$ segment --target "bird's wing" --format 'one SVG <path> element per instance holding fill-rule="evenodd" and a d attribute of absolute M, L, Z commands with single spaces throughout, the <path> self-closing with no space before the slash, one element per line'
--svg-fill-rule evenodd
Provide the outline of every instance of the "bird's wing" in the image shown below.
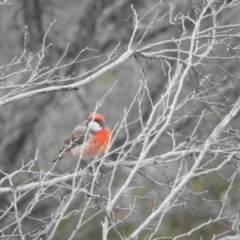
<path fill-rule="evenodd" d="M 65 151 L 82 144 L 84 141 L 88 139 L 88 137 L 86 137 L 87 129 L 86 122 L 88 121 L 85 121 L 77 125 L 71 135 L 65 141 L 63 147 L 61 151 Z"/>
<path fill-rule="evenodd" d="M 60 159 L 64 157 L 64 152 L 72 148 L 82 144 L 85 141 L 83 140 L 88 140 L 88 135 L 86 138 L 87 130 L 87 121 L 85 121 L 77 125 L 72 133 L 64 142 L 64 144 L 62 148 L 59 152 L 59 156 L 50 163 L 53 163 L 59 161 Z"/>

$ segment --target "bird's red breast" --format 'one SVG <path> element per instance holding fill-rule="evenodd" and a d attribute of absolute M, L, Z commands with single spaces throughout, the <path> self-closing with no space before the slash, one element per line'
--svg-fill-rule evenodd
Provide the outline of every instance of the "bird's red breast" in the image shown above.
<path fill-rule="evenodd" d="M 93 134 L 92 138 L 90 138 L 88 143 L 85 147 L 83 151 L 83 155 L 87 156 L 90 155 L 104 154 L 109 144 L 111 136 L 109 128 L 106 127 L 101 130 L 93 132 Z"/>

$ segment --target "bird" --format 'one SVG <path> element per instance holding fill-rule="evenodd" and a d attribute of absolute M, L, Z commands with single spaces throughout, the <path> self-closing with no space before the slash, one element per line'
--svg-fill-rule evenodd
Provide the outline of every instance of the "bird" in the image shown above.
<path fill-rule="evenodd" d="M 99 113 L 95 112 L 89 115 L 88 119 L 78 124 L 73 131 L 69 137 L 65 140 L 62 148 L 59 152 L 59 156 L 50 163 L 54 163 L 57 162 L 65 156 L 64 154 L 67 153 L 72 155 L 77 158 L 88 157 L 95 157 L 104 154 L 110 143 L 111 137 L 111 132 L 109 128 L 105 124 L 103 115 Z"/>

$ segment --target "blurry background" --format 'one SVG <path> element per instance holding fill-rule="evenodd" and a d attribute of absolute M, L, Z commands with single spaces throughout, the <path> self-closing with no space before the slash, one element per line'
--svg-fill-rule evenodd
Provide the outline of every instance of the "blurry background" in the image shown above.
<path fill-rule="evenodd" d="M 160 61 L 139 59 L 132 57 L 126 63 L 112 71 L 105 74 L 98 79 L 82 87 L 77 91 L 52 93 L 34 97 L 5 105 L 0 109 L 0 169 L 6 173 L 10 173 L 19 167 L 23 160 L 27 162 L 35 156 L 37 150 L 39 149 L 37 167 L 44 170 L 49 169 L 49 162 L 56 157 L 62 143 L 71 132 L 76 124 L 87 118 L 88 114 L 94 110 L 98 101 L 113 87 L 98 111 L 104 114 L 107 125 L 113 130 L 116 123 L 122 119 L 125 108 L 129 107 L 139 87 L 142 76 L 140 69 L 140 64 L 145 71 L 152 101 L 157 101 L 166 88 L 166 77 Z M 27 47 L 27 54 L 38 52 L 41 48 L 44 35 L 56 16 L 57 20 L 47 35 L 46 42 L 52 44 L 48 49 L 42 65 L 53 67 L 63 54 L 68 44 L 70 44 L 63 62 L 67 63 L 74 59 L 81 50 L 87 47 L 99 51 L 98 55 L 110 53 L 120 41 L 120 47 L 116 50 L 120 53 L 126 49 L 133 30 L 133 22 L 129 17 L 132 12 L 131 7 L 132 3 L 140 18 L 159 1 L 149 0 L 125 0 L 121 1 L 99 0 L 12 0 L 10 5 L 0 6 L 0 66 L 8 64 L 15 57 L 21 55 L 24 49 L 24 33 L 29 32 L 26 39 Z M 187 208 L 170 212 L 166 221 L 166 232 L 161 235 L 172 235 L 179 234 L 206 220 L 212 214 L 218 214 L 218 210 L 207 204 L 197 209 Z M 167 39 L 180 37 L 180 32 L 178 28 L 169 24 L 168 17 L 158 23 L 147 35 L 143 45 Z M 102 62 L 102 58 L 92 58 L 92 59 L 77 63 L 55 72 L 56 78 L 61 78 L 71 75 L 76 76 L 95 67 Z M 226 185 L 221 185 L 221 180 L 216 176 L 210 179 L 197 179 L 188 186 L 195 190 L 213 189 L 209 197 L 220 199 L 222 191 L 226 190 Z M 190 134 L 195 123 L 192 118 L 187 118 L 174 126 L 178 141 L 185 141 L 186 137 Z M 95 218 L 85 231 L 75 239 L 98 239 L 101 229 L 100 220 Z M 197 0 L 168 1 L 176 6 L 175 13 L 193 13 L 194 7 L 202 2 Z M 239 22 L 239 9 L 231 9 L 231 14 L 227 13 L 222 15 L 218 20 L 220 24 Z M 58 172 L 71 172 L 74 168 L 76 163 L 73 158 L 69 157 L 58 164 Z M 192 239 L 199 239 L 198 236 L 204 236 L 206 240 L 214 232 L 219 233 L 225 228 L 217 224 L 204 230 Z M 230 103 L 234 101 L 238 95 L 238 88 L 233 86 L 232 81 L 227 78 L 223 83 L 230 86 L 229 92 L 225 92 Z M 235 74 L 238 70 L 238 61 L 225 62 L 215 58 L 215 61 L 230 72 Z M 33 211 L 33 216 L 39 216 L 45 212 L 52 211 L 52 203 L 46 202 Z M 167 135 L 165 139 L 160 139 L 160 145 L 155 149 L 162 153 L 166 152 L 171 148 L 170 139 Z M 217 117 L 209 120 L 212 124 L 206 124 L 199 133 L 203 141 L 212 129 L 208 126 L 218 123 Z M 64 235 L 70 228 L 71 223 L 66 221 L 60 226 L 56 239 L 65 239 Z M 224 78 L 224 73 L 215 66 L 206 66 L 207 70 L 214 74 L 213 79 Z M 139 37 L 153 17 L 153 13 L 146 16 L 140 28 Z M 22 83 L 28 75 L 24 73 L 5 80 Z M 145 121 L 150 113 L 149 101 L 142 106 L 142 115 Z M 126 233 L 133 230 L 137 218 L 122 226 Z M 169 6 L 163 2 L 157 9 L 160 17 L 169 10 Z M 118 136 L 112 148 L 121 146 L 125 139 L 124 132 Z M 139 209 L 146 209 L 157 203 L 152 200 L 147 200 L 139 205 Z M 185 84 L 182 95 L 184 96 L 195 88 L 190 81 Z M 0 209 L 4 209 L 8 204 L 9 196 L 0 196 Z M 129 121 L 137 119 L 139 113 L 137 108 L 133 108 L 129 116 Z M 239 202 L 235 200 L 234 204 L 229 203 L 229 212 L 235 212 L 239 206 Z M 85 51 L 79 59 L 89 58 L 97 53 L 94 51 Z M 129 128 L 133 138 L 138 132 L 138 125 L 134 125 Z M 231 124 L 235 128 L 238 124 L 238 118 Z M 190 31 L 193 27 L 190 22 L 186 24 Z M 217 96 L 219 102 L 224 101 L 221 96 Z M 205 20 L 206 27 L 212 21 Z M 219 183 L 216 191 L 215 182 Z M 203 103 L 198 105 L 201 109 Z M 234 80 L 236 87 L 238 82 Z M 180 111 L 188 111 L 187 108 Z M 219 53 L 223 49 L 219 48 Z M 124 210 L 119 215 L 124 214 Z"/>

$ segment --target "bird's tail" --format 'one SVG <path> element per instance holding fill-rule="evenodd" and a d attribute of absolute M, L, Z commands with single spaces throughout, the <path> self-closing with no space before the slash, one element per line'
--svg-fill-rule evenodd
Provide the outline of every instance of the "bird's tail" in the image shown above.
<path fill-rule="evenodd" d="M 59 155 L 58 157 L 50 162 L 52 164 L 59 161 L 60 160 L 66 156 L 62 155 Z"/>

